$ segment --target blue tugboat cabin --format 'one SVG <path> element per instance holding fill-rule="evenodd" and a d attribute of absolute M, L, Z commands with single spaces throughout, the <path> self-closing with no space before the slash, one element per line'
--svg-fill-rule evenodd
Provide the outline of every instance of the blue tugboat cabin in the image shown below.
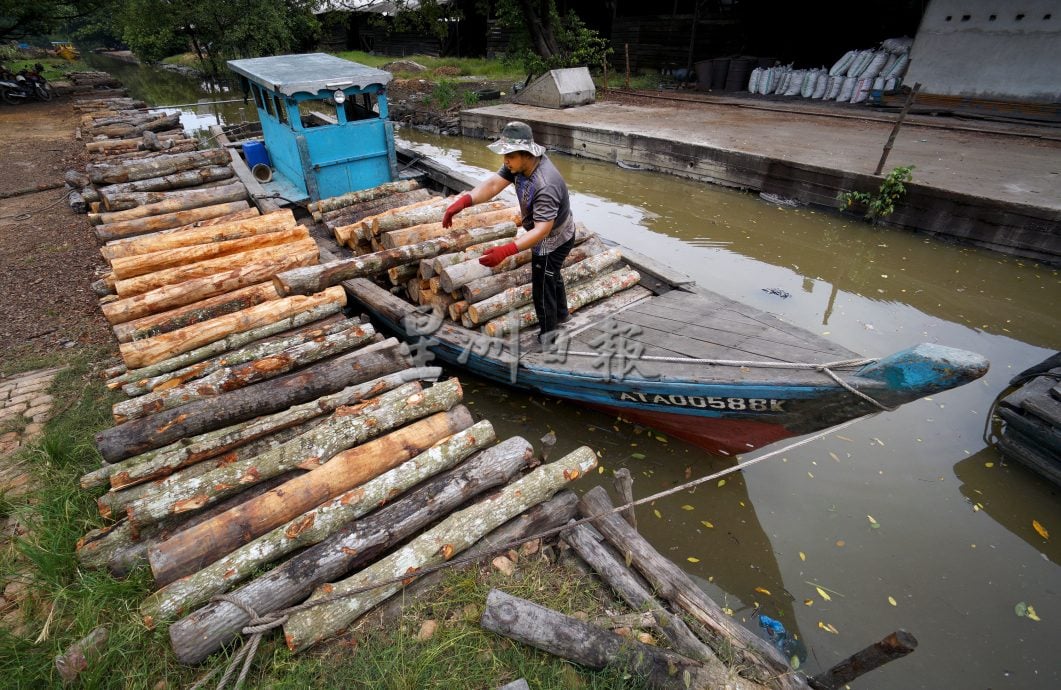
<path fill-rule="evenodd" d="M 271 189 L 291 201 L 317 200 L 376 186 L 396 179 L 396 163 L 392 123 L 388 119 L 386 86 L 391 79 L 390 73 L 323 53 L 231 60 L 228 67 L 245 80 L 244 87 L 252 94 L 262 126 L 265 152 L 257 145 L 244 146 L 249 166 L 265 162 L 275 170 Z"/>

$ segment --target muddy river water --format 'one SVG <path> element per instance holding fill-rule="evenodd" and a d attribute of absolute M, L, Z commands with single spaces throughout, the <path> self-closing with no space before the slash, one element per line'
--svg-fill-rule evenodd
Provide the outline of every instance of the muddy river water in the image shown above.
<path fill-rule="evenodd" d="M 1058 624 L 1061 620 L 1061 501 L 1056 489 L 1021 466 L 1006 465 L 984 438 L 992 403 L 1013 375 L 1061 348 L 1061 277 L 1055 269 L 902 231 L 875 228 L 827 210 L 779 207 L 750 194 L 556 154 L 553 159 L 569 184 L 575 216 L 597 232 L 685 272 L 707 288 L 775 314 L 867 356 L 882 356 L 922 341 L 977 351 L 991 359 L 991 371 L 977 382 L 874 417 L 711 484 L 638 509 L 638 528 L 662 551 L 692 574 L 721 605 L 751 625 L 755 609 L 780 620 L 800 640 L 801 667 L 812 674 L 900 627 L 912 632 L 921 643 L 916 652 L 863 678 L 858 688 L 1061 688 Z M 494 421 L 501 436 L 519 434 L 533 440 L 554 429 L 560 451 L 586 443 L 601 451 L 603 472 L 593 479 L 610 486 L 611 469 L 630 468 L 638 498 L 732 465 L 733 458 L 713 457 L 694 447 L 576 405 L 496 387 L 465 375 L 466 399 L 474 411 Z M 439 137 L 403 129 L 405 143 L 479 178 L 496 169 L 500 160 L 478 140 Z M 182 104 L 205 96 L 192 81 L 160 96 L 157 78 L 129 81 L 138 69 L 114 70 L 148 101 Z M 220 109 L 186 109 L 186 125 L 239 119 L 239 103 Z M 1014 612 L 1021 602 L 1034 608 L 1038 621 Z M 1050 534 L 1045 538 L 1032 526 L 1035 520 Z M 751 454 L 750 458 L 786 445 L 782 443 Z"/>

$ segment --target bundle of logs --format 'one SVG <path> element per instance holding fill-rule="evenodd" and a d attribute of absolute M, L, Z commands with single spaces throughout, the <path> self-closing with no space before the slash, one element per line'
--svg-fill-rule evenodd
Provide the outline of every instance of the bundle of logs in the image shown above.
<path fill-rule="evenodd" d="M 282 273 L 275 281 L 282 294 L 308 294 L 350 278 L 385 275 L 393 290 L 403 294 L 415 304 L 429 305 L 466 328 L 480 329 L 490 337 L 504 337 L 538 323 L 531 302 L 531 250 L 524 250 L 489 269 L 477 261 L 489 248 L 510 242 L 518 233 L 519 210 L 500 201 L 472 206 L 454 219 L 450 229 L 442 228 L 443 212 L 452 199 L 430 196 L 395 207 L 384 207 L 376 198 L 366 202 L 363 191 L 311 204 L 312 213 L 332 229 L 338 243 L 354 249 L 355 257 Z M 573 311 L 636 285 L 641 276 L 623 264 L 620 250 L 609 247 L 579 223 L 574 246 L 562 269 L 567 289 L 569 309 Z M 408 202 L 416 192 L 411 183 L 395 183 L 404 186 L 394 190 L 389 198 Z"/>
<path fill-rule="evenodd" d="M 128 92 L 123 87 L 120 81 L 108 73 L 95 71 L 68 72 L 63 80 L 52 82 L 52 88 L 59 94 L 72 94 L 76 96 L 110 97 L 125 96 Z"/>

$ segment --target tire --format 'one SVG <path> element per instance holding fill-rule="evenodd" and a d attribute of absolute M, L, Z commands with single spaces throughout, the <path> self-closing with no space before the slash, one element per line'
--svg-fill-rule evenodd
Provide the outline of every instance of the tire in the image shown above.
<path fill-rule="evenodd" d="M 39 85 L 35 85 L 35 93 L 37 98 L 42 101 L 50 101 L 52 97 L 52 93 L 47 86 Z"/>
<path fill-rule="evenodd" d="M 11 89 L 7 88 L 0 89 L 0 100 L 9 105 L 16 105 L 20 103 L 22 99 L 15 95 Z"/>

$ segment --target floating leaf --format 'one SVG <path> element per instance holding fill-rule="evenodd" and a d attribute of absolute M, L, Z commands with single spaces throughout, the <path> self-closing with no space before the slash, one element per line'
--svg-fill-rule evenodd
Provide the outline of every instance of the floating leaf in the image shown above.
<path fill-rule="evenodd" d="M 705 520 L 700 522 L 702 525 L 707 528 L 712 529 L 714 528 L 714 525 L 710 522 Z"/>
<path fill-rule="evenodd" d="M 1014 608 L 1015 614 L 1019 617 L 1026 617 L 1028 608 L 1027 603 L 1022 601 L 1016 604 Z"/>
<path fill-rule="evenodd" d="M 733 616 L 734 614 L 733 610 L 728 607 L 723 607 L 722 609 L 723 613 L 724 613 L 729 616 Z"/>
<path fill-rule="evenodd" d="M 661 435 L 656 435 L 655 437 L 657 441 L 664 444 L 668 443 L 668 439 L 665 437 Z"/>
<path fill-rule="evenodd" d="M 1027 617 L 1032 620 L 1038 622 L 1041 620 L 1038 616 L 1033 606 L 1029 605 L 1027 607 Z"/>
<path fill-rule="evenodd" d="M 771 592 L 765 588 L 758 586 L 756 587 L 755 587 L 754 591 L 765 595 L 766 596 L 771 596 Z"/>
<path fill-rule="evenodd" d="M 840 460 L 838 456 L 833 452 L 829 452 L 829 456 L 836 462 L 840 462 Z"/>
<path fill-rule="evenodd" d="M 831 597 L 825 590 L 820 587 L 816 587 L 816 591 L 823 600 L 827 601 L 831 601 Z"/>
<path fill-rule="evenodd" d="M 837 547 L 842 548 L 845 546 L 846 542 L 843 540 L 838 540 L 834 543 Z"/>
<path fill-rule="evenodd" d="M 973 507 L 974 512 L 979 512 L 982 508 L 982 504 L 978 503 L 975 503 Z"/>
<path fill-rule="evenodd" d="M 992 462 L 985 462 L 985 467 L 988 468 L 992 468 L 994 467 L 994 463 Z"/>
<path fill-rule="evenodd" d="M 804 605 L 809 607 L 813 605 L 814 601 L 813 599 L 809 598 L 804 600 Z"/>
<path fill-rule="evenodd" d="M 830 624 L 819 621 L 817 626 L 821 629 L 834 634 L 839 634 L 838 630 Z"/>
<path fill-rule="evenodd" d="M 897 601 L 891 596 L 887 596 L 887 600 L 891 606 L 896 607 L 897 605 Z"/>
<path fill-rule="evenodd" d="M 726 484 L 726 480 L 724 479 L 720 479 L 717 484 L 717 488 L 718 486 L 719 488 L 725 485 Z"/>
<path fill-rule="evenodd" d="M 687 561 L 691 563 L 699 563 L 700 561 L 701 560 L 695 557 L 687 557 Z"/>
<path fill-rule="evenodd" d="M 659 510 L 654 508 L 653 513 L 656 517 L 661 519 L 663 517 L 662 516 Z"/>
<path fill-rule="evenodd" d="M 799 554 L 801 561 L 806 561 L 806 556 L 804 552 L 800 551 Z"/>
<path fill-rule="evenodd" d="M 814 477 L 814 475 L 810 472 L 808 470 L 807 474 L 809 477 L 813 479 Z"/>
<path fill-rule="evenodd" d="M 696 509 L 691 505 L 687 504 L 686 504 L 681 506 L 682 509 L 688 511 L 692 511 Z"/>
<path fill-rule="evenodd" d="M 605 470 L 604 466 L 602 465 L 601 464 L 598 468 L 598 472 L 599 474 L 603 474 Z"/>
<path fill-rule="evenodd" d="M 1047 539 L 1049 538 L 1049 532 L 1038 521 L 1033 519 L 1032 525 L 1035 530 L 1042 538 Z"/>
<path fill-rule="evenodd" d="M 800 660 L 798 655 L 793 654 L 789 660 L 790 665 L 794 670 L 798 670 L 800 664 Z"/>
<path fill-rule="evenodd" d="M 637 452 L 630 454 L 630 457 L 634 459 L 641 460 L 645 459 L 646 456 L 643 453 Z"/>
<path fill-rule="evenodd" d="M 872 529 L 879 529 L 880 525 L 875 518 L 871 515 L 866 514 L 869 521 L 870 525 Z"/>

